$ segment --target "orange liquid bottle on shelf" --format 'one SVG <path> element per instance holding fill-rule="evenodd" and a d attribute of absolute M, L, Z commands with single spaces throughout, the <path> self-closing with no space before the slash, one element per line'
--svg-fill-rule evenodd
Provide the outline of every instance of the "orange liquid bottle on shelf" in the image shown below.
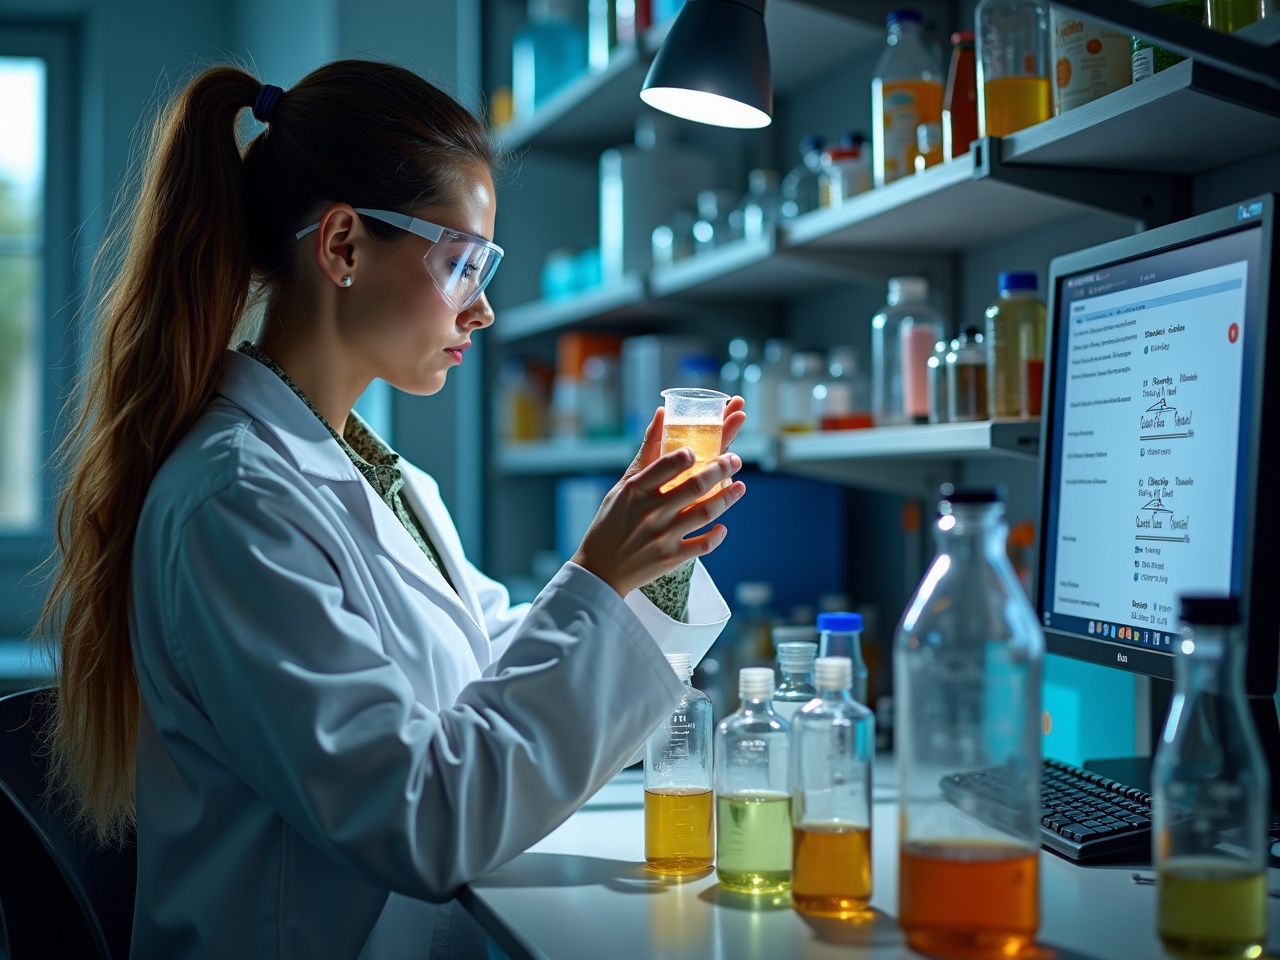
<path fill-rule="evenodd" d="M 889 13 L 887 45 L 877 64 L 872 86 L 873 138 L 873 183 L 878 188 L 917 170 L 916 157 L 922 156 L 922 167 L 942 161 L 941 137 L 942 107 L 944 91 L 941 73 L 923 42 L 922 22 L 919 12 L 912 10 L 899 10 Z M 938 145 L 929 155 L 921 155 L 918 146 L 921 141 Z M 937 134 L 920 138 L 917 129 L 923 125 L 936 128 Z"/>
<path fill-rule="evenodd" d="M 1050 118 L 1053 112 L 1049 49 L 1049 4 L 1040 0 L 981 0 L 976 10 L 975 55 L 978 82 L 979 136 L 1005 136 Z"/>

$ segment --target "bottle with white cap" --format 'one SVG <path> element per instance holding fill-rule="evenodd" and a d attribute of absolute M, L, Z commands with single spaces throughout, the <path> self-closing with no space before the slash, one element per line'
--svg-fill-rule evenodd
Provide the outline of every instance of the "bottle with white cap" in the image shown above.
<path fill-rule="evenodd" d="M 681 875 L 699 872 L 710 867 L 713 861 L 712 815 L 712 747 L 713 725 L 711 701 L 690 683 L 693 671 L 690 654 L 666 654 L 667 659 L 686 689 L 666 720 L 659 724 L 646 741 L 644 760 L 645 850 L 647 869 L 663 874 Z"/>
<path fill-rule="evenodd" d="M 739 673 L 740 709 L 719 723 L 715 737 L 714 762 L 715 767 L 717 874 L 723 888 L 748 893 L 779 893 L 789 889 L 791 865 L 791 827 L 788 750 L 791 726 L 772 709 L 771 700 L 775 688 L 773 670 L 767 667 L 744 668 Z"/>
<path fill-rule="evenodd" d="M 818 695 L 813 683 L 815 659 L 817 655 L 818 646 L 815 642 L 801 640 L 777 641 L 778 631 L 776 627 L 774 633 L 780 681 L 773 694 L 772 703 L 776 713 L 790 722 L 797 711 Z"/>
<path fill-rule="evenodd" d="M 795 909 L 808 914 L 844 918 L 866 916 L 872 891 L 871 824 L 871 781 L 875 742 L 873 713 L 852 697 L 853 665 L 848 657 L 823 657 L 816 660 L 816 679 L 819 695 L 795 714 L 792 725 L 791 762 L 793 845 L 792 898 Z"/>

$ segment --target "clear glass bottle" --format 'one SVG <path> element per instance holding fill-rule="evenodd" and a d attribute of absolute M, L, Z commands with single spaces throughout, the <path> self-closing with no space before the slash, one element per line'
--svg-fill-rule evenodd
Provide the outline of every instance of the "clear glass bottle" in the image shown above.
<path fill-rule="evenodd" d="M 1181 639 L 1178 644 L 1174 695 L 1153 768 L 1153 860 L 1158 878 L 1158 932 L 1167 952 L 1180 957 L 1257 957 L 1263 954 L 1267 928 L 1266 870 L 1268 861 L 1269 770 L 1248 710 L 1244 682 L 1245 645 L 1241 634 L 1239 604 L 1235 598 L 1186 596 L 1180 598 Z"/>
<path fill-rule="evenodd" d="M 928 304 L 929 284 L 925 277 L 896 277 L 889 280 L 887 302 L 872 319 L 872 394 L 873 414 L 877 427 L 911 422 L 905 404 L 902 345 L 903 337 L 902 327 L 908 321 L 934 325 L 936 335 L 931 337 L 923 354 L 919 359 L 926 416 L 927 410 L 927 361 L 935 341 L 941 338 L 942 316 Z"/>
<path fill-rule="evenodd" d="M 780 214 L 783 219 L 790 219 L 812 211 L 819 206 L 819 180 L 824 142 L 820 135 L 808 134 L 800 142 L 801 161 L 786 174 L 781 183 L 781 203 Z"/>
<path fill-rule="evenodd" d="M 791 357 L 795 349 L 790 341 L 780 338 L 773 338 L 765 341 L 762 362 L 748 364 L 744 369 L 742 394 L 746 409 L 752 411 L 743 428 L 743 434 L 771 437 L 778 432 L 778 386 L 789 373 Z"/>
<path fill-rule="evenodd" d="M 1013 957 L 1033 942 L 1039 923 L 1039 837 L 1043 633 L 1006 554 L 1007 528 L 1001 494 L 995 490 L 954 491 L 944 485 L 935 532 L 938 553 L 909 603 L 894 639 L 895 739 L 899 778 L 899 919 L 910 947 L 923 954 Z M 953 775 L 978 771 L 1002 780 L 999 803 L 968 796 L 952 804 L 943 788 Z"/>
<path fill-rule="evenodd" d="M 734 207 L 736 199 L 728 190 L 700 190 L 697 195 L 698 220 L 693 225 L 694 248 L 696 255 L 703 255 L 738 238 L 741 234 L 735 234 L 730 223 L 730 214 Z"/>
<path fill-rule="evenodd" d="M 989 411 L 991 418 L 1030 417 L 1039 416 L 1042 397 L 1046 308 L 1036 294 L 1038 283 L 1035 273 L 1027 271 L 1008 271 L 998 274 L 999 297 L 987 308 L 985 337 L 987 350 Z"/>
<path fill-rule="evenodd" d="M 826 371 L 825 356 L 819 351 L 798 351 L 791 356 L 790 376 L 778 384 L 778 424 L 781 431 L 786 433 L 805 432 L 817 429 L 819 421 L 813 416 L 812 397 L 814 387 L 821 382 Z"/>
<path fill-rule="evenodd" d="M 899 9 L 888 14 L 886 47 L 876 65 L 872 86 L 873 181 L 878 188 L 916 171 L 917 127 L 923 124 L 941 124 L 944 89 L 941 70 L 924 42 L 922 16 L 916 9 Z M 931 162 L 941 162 L 941 145 Z"/>
<path fill-rule="evenodd" d="M 949 419 L 953 422 L 979 421 L 988 419 L 987 352 L 984 336 L 977 326 L 969 325 L 962 329 L 958 338 L 952 341 L 946 360 L 947 374 L 947 399 Z"/>
<path fill-rule="evenodd" d="M 845 919 L 866 917 L 872 890 L 871 807 L 875 737 L 873 713 L 851 696 L 852 662 L 846 657 L 827 657 L 816 661 L 818 697 L 802 708 L 793 719 L 791 748 L 792 818 L 792 902 L 796 909 L 807 914 Z"/>
<path fill-rule="evenodd" d="M 928 369 L 928 423 L 945 423 L 949 421 L 949 409 L 947 404 L 946 383 L 946 360 L 951 346 L 944 340 L 938 340 L 934 345 L 932 354 L 927 361 Z"/>
<path fill-rule="evenodd" d="M 1040 0 L 981 0 L 975 11 L 979 122 L 979 136 L 1004 136 L 1052 117 L 1049 34 L 1049 4 Z"/>
<path fill-rule="evenodd" d="M 940 341 L 945 345 L 946 332 L 942 316 L 922 302 L 903 317 L 898 328 L 900 344 L 899 351 L 902 367 L 902 389 L 904 414 L 908 423 L 929 423 L 934 407 L 931 386 L 933 382 L 930 361 L 937 352 L 937 345 Z"/>
<path fill-rule="evenodd" d="M 682 875 L 703 871 L 713 864 L 712 740 L 714 731 L 711 700 L 691 685 L 692 667 L 689 654 L 667 654 L 667 659 L 686 688 L 667 719 L 656 728 L 646 741 L 644 759 L 645 853 L 647 869 L 664 874 Z"/>
<path fill-rule="evenodd" d="M 796 711 L 818 695 L 814 683 L 814 666 L 818 648 L 818 643 L 803 641 L 775 642 L 780 680 L 773 693 L 773 707 L 776 713 L 787 721 L 791 721 Z"/>
<path fill-rule="evenodd" d="M 740 200 L 735 211 L 736 219 L 741 221 L 740 235 L 749 242 L 761 242 L 771 235 L 780 215 L 781 198 L 777 173 L 770 169 L 761 168 L 750 171 L 748 178 L 748 191 Z"/>
<path fill-rule="evenodd" d="M 868 670 L 863 656 L 861 633 L 864 625 L 861 614 L 854 612 L 824 612 L 817 616 L 817 628 L 819 632 L 819 657 L 844 657 L 849 659 L 853 665 L 852 695 L 856 701 L 866 705 L 868 694 Z"/>
<path fill-rule="evenodd" d="M 721 886 L 733 891 L 749 893 L 780 893 L 789 889 L 792 856 L 789 775 L 789 749 L 790 727 L 771 707 L 775 676 L 771 668 L 743 668 L 739 674 L 740 708 L 717 725 L 714 746 L 714 778 L 716 798 L 716 825 L 717 873 Z"/>
<path fill-rule="evenodd" d="M 860 369 L 857 350 L 852 347 L 833 347 L 828 352 L 828 376 L 814 388 L 812 397 L 813 411 L 821 430 L 841 430 L 866 428 L 875 425 L 871 410 L 870 380 Z"/>

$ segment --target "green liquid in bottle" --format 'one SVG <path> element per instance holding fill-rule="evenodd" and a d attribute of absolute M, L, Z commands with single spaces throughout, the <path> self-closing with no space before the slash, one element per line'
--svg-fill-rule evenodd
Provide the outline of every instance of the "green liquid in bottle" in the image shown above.
<path fill-rule="evenodd" d="M 792 830 L 789 797 L 785 794 L 761 792 L 717 796 L 717 875 L 723 887 L 740 892 L 757 893 L 785 892 L 790 886 L 792 851 Z"/>
<path fill-rule="evenodd" d="M 1158 927 L 1160 937 L 1168 952 L 1181 957 L 1246 958 L 1261 957 L 1266 936 L 1266 877 L 1264 872 L 1249 871 L 1226 861 L 1210 858 L 1187 857 L 1170 859 L 1159 875 Z"/>

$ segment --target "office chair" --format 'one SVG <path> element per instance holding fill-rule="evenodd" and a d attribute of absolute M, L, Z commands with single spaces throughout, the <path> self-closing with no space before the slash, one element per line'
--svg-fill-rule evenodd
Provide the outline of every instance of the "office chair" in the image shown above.
<path fill-rule="evenodd" d="M 0 834 L 5 852 L 0 860 L 0 934 L 7 938 L 8 960 L 25 960 L 30 957 L 100 958 L 104 960 L 128 960 L 136 880 L 136 849 L 132 841 L 119 848 L 101 847 L 94 838 L 72 823 L 56 800 L 46 796 L 48 758 L 39 737 L 51 713 L 55 691 L 48 687 L 0 697 Z"/>

